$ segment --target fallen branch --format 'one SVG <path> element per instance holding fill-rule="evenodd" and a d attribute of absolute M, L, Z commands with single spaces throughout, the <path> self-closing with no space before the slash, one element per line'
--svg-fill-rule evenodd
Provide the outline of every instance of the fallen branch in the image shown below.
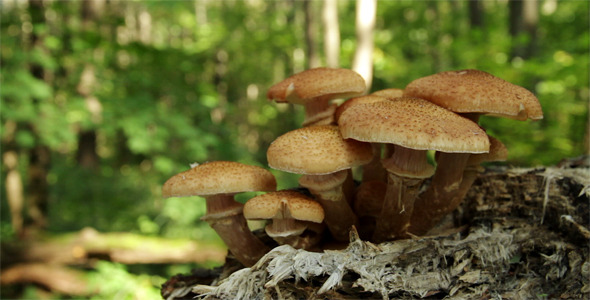
<path fill-rule="evenodd" d="M 16 241 L 2 244 L 2 268 L 18 263 L 29 263 L 36 262 L 54 264 L 81 265 L 87 265 L 96 260 L 100 259 L 127 264 L 155 264 L 223 262 L 227 251 L 220 246 L 210 245 L 203 245 L 191 240 L 175 240 L 156 237 L 149 237 L 128 233 L 100 233 L 90 228 L 86 228 L 77 233 L 36 240 Z"/>

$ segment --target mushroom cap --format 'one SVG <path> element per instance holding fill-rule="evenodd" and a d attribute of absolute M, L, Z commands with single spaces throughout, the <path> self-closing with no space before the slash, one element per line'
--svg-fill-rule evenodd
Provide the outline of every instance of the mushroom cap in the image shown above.
<path fill-rule="evenodd" d="M 317 223 L 321 223 L 324 218 L 324 211 L 321 205 L 309 197 L 299 192 L 292 190 L 282 190 L 280 191 L 271 192 L 261 195 L 259 195 L 248 200 L 244 206 L 243 213 L 246 219 L 263 219 L 282 218 L 286 215 L 290 215 L 294 219 L 302 221 L 308 221 Z M 283 208 L 289 211 L 282 211 Z"/>
<path fill-rule="evenodd" d="M 467 166 L 478 165 L 485 162 L 504 161 L 507 159 L 508 154 L 508 150 L 506 146 L 500 141 L 494 137 L 488 136 L 490 143 L 490 149 L 488 153 L 474 154 L 470 155 L 467 162 Z"/>
<path fill-rule="evenodd" d="M 274 85 L 267 91 L 267 99 L 279 102 L 287 102 L 299 104 L 304 104 L 308 101 L 319 97 L 332 99 L 352 97 L 364 93 L 366 86 L 364 79 L 359 74 L 352 70 L 339 68 L 328 68 L 323 67 L 309 69 L 293 75 Z"/>
<path fill-rule="evenodd" d="M 351 106 L 362 103 L 370 103 L 384 101 L 388 101 L 389 99 L 388 98 L 371 94 L 372 95 L 368 95 L 357 97 L 351 98 L 347 100 L 337 107 L 334 113 L 334 119 L 337 122 L 343 112 Z"/>
<path fill-rule="evenodd" d="M 393 88 L 386 88 L 388 89 L 384 89 L 376 91 L 370 94 L 370 95 L 384 97 L 389 99 L 393 99 L 398 98 L 403 96 L 404 91 L 403 89 Z"/>
<path fill-rule="evenodd" d="M 348 177 L 348 170 L 342 170 L 334 173 L 319 175 L 304 175 L 299 178 L 299 185 L 308 189 L 311 191 L 321 191 L 330 190 L 339 186 L 342 186 Z"/>
<path fill-rule="evenodd" d="M 404 96 L 421 98 L 458 113 L 477 113 L 488 114 L 522 120 L 530 119 L 538 120 L 543 118 L 543 114 L 539 101 L 533 93 L 522 87 L 508 82 L 481 70 L 468 69 L 464 70 L 443 72 L 417 79 L 408 84 L 404 91 Z"/>
<path fill-rule="evenodd" d="M 214 161 L 197 165 L 188 170 L 175 175 L 166 181 L 163 186 L 162 193 L 164 197 L 204 196 L 208 195 L 225 194 L 229 194 L 252 191 L 272 191 L 276 190 L 276 180 L 273 174 L 269 171 L 263 168 L 230 161 Z"/>
<path fill-rule="evenodd" d="M 301 128 L 285 133 L 272 142 L 267 151 L 267 158 L 269 166 L 275 169 L 298 174 L 310 174 L 315 175 L 328 174 L 358 166 L 368 163 L 373 158 L 373 152 L 370 144 L 361 142 L 356 140 L 347 140 L 343 139 L 337 126 L 333 125 L 321 125 Z"/>
<path fill-rule="evenodd" d="M 393 101 L 386 101 L 371 103 L 365 103 L 352 106 L 341 114 L 339 121 L 339 126 L 343 137 L 373 143 L 387 143 L 399 145 L 407 148 L 419 150 L 434 150 L 446 152 L 481 153 L 489 152 L 489 141 L 485 132 L 475 123 L 470 120 L 427 101 L 422 99 L 401 97 Z"/>

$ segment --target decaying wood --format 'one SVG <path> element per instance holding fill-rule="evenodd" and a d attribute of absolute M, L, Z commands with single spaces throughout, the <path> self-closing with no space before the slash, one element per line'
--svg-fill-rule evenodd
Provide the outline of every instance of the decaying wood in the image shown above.
<path fill-rule="evenodd" d="M 590 171 L 587 158 L 568 161 L 557 167 L 529 169 L 489 169 L 478 178 L 460 209 L 442 225 L 431 232 L 429 236 L 376 244 L 363 241 L 353 232 L 347 249 L 317 253 L 294 249 L 289 246 L 276 247 L 251 268 L 237 269 L 235 262 L 227 261 L 224 270 L 216 270 L 217 277 L 205 279 L 196 273 L 164 284 L 162 291 L 163 298 L 174 299 L 197 297 L 208 299 L 291 299 L 424 298 L 473 299 L 590 298 L 589 225 Z"/>

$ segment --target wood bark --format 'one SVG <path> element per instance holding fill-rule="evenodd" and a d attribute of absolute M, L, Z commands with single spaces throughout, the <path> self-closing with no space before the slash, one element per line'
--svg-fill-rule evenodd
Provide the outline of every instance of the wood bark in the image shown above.
<path fill-rule="evenodd" d="M 279 298 L 284 299 L 406 299 L 419 298 L 472 299 L 495 298 L 518 299 L 551 298 L 586 299 L 590 296 L 589 225 L 590 217 L 590 165 L 587 157 L 566 161 L 555 167 L 523 169 L 492 168 L 481 174 L 476 180 L 462 206 L 426 236 L 377 244 L 361 241 L 353 230 L 350 244 L 345 249 L 326 251 L 319 253 L 296 250 L 288 246 L 279 246 L 267 254 L 254 267 L 242 269 L 231 260 L 222 268 L 208 272 L 206 277 L 202 271 L 175 277 L 163 285 L 162 296 L 168 299 L 187 299 L 198 295 L 207 299 L 222 299 L 238 297 L 253 299 Z"/>

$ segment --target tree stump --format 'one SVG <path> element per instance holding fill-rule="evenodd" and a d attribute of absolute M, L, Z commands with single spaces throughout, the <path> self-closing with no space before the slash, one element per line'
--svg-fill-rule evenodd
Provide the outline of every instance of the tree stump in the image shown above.
<path fill-rule="evenodd" d="M 207 271 L 197 270 L 192 274 L 175 276 L 162 286 L 162 296 L 167 299 L 188 299 L 197 296 L 207 299 L 391 299 L 429 298 L 464 299 L 521 299 L 556 298 L 573 299 L 590 297 L 589 226 L 590 171 L 588 156 L 564 161 L 555 167 L 527 169 L 509 168 L 489 168 L 477 179 L 460 208 L 427 236 L 376 244 L 360 240 L 355 231 L 351 232 L 350 244 L 343 250 L 326 250 L 320 253 L 293 249 L 289 246 L 277 246 L 251 268 L 240 268 L 230 257 L 222 268 Z"/>

